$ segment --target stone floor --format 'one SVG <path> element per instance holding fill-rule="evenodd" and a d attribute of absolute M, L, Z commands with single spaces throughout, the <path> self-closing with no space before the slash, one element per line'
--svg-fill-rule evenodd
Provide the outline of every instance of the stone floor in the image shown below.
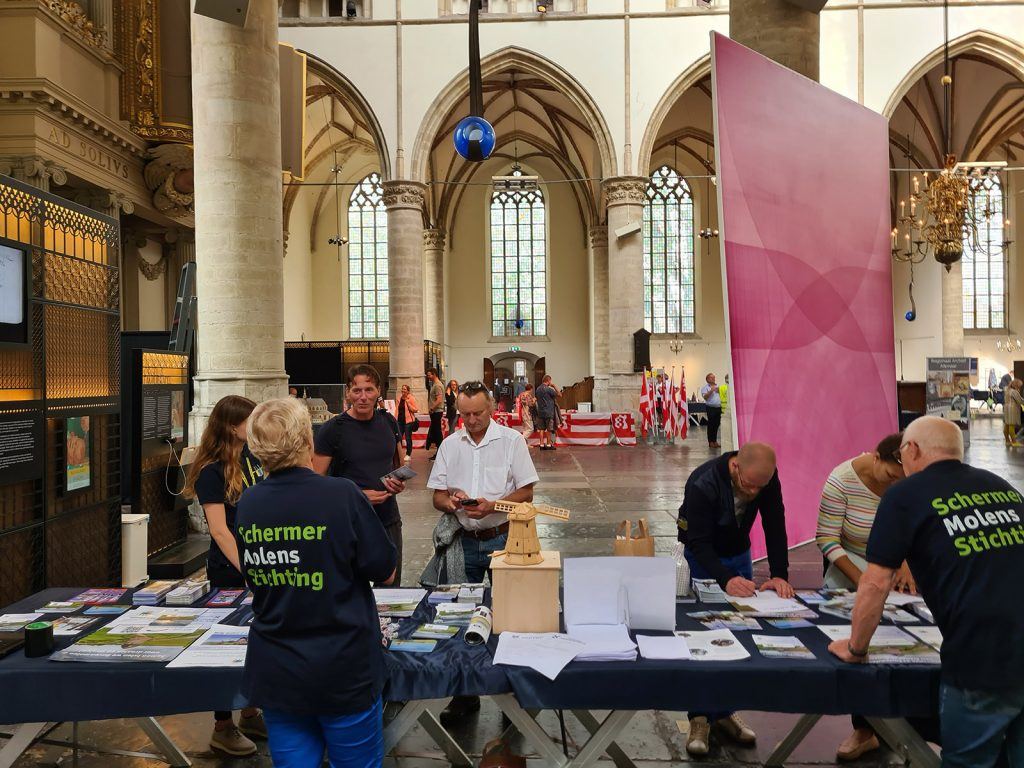
<path fill-rule="evenodd" d="M 675 515 L 687 474 L 711 455 L 697 432 L 681 446 L 630 449 L 614 448 L 580 448 L 533 454 L 541 478 L 536 499 L 572 509 L 572 521 L 539 524 L 543 546 L 560 550 L 564 556 L 610 554 L 614 528 L 621 519 L 646 516 L 657 539 L 657 551 L 669 551 L 675 538 Z M 760 735 L 756 749 L 715 748 L 708 760 L 688 762 L 685 750 L 685 713 L 658 711 L 639 713 L 618 742 L 640 768 L 704 763 L 722 766 L 759 765 L 798 719 L 795 715 L 743 713 Z M 430 492 L 423 488 L 430 465 L 423 452 L 416 453 L 412 466 L 421 473 L 401 499 L 405 530 L 405 583 L 414 583 L 429 556 L 431 531 L 437 516 L 430 506 Z M 222 759 L 208 752 L 209 713 L 159 718 L 163 726 L 198 768 L 264 768 L 272 765 L 264 743 L 257 756 L 246 759 Z M 1001 437 L 1001 418 L 983 417 L 976 419 L 967 461 L 1003 475 L 1018 488 L 1024 487 L 1024 449 L 1005 450 Z M 833 766 L 835 747 L 848 732 L 848 719 L 828 716 L 819 723 L 787 764 L 795 766 Z M 84 742 L 130 751 L 148 750 L 146 737 L 126 721 L 83 724 L 78 737 Z M 425 768 L 447 764 L 437 747 L 418 727 L 407 736 L 388 763 L 405 768 Z M 501 731 L 500 713 L 486 701 L 480 715 L 455 734 L 465 751 L 478 759 L 485 742 Z M 820 586 L 821 558 L 812 544 L 792 553 L 791 578 L 798 587 Z M 77 764 L 84 768 L 133 768 L 157 764 L 136 757 L 100 755 L 82 749 Z M 15 764 L 15 768 L 73 764 L 70 749 L 36 748 Z M 570 754 L 585 738 L 583 728 L 567 713 L 566 718 Z M 857 766 L 901 765 L 899 758 L 883 749 Z M 554 737 L 560 731 L 553 713 L 543 713 L 542 722 Z M 71 726 L 61 726 L 52 737 L 68 738 Z"/>

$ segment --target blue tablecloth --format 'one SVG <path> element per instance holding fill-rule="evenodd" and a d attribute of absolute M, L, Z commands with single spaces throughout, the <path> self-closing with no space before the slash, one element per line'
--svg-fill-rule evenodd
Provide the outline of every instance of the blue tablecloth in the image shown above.
<path fill-rule="evenodd" d="M 0 723 L 89 720 L 164 715 L 201 711 L 239 709 L 246 703 L 239 694 L 242 672 L 240 668 L 168 668 L 162 663 L 99 663 L 55 662 L 45 658 L 29 659 L 19 650 L 0 660 Z M 388 676 L 384 697 L 391 701 L 444 698 L 455 695 L 489 695 L 509 692 L 511 688 L 503 668 L 493 666 L 487 647 L 469 646 L 458 636 L 441 642 L 431 654 L 386 653 Z M 4 609 L 2 613 L 30 613 L 50 601 L 66 600 L 84 591 L 80 588 L 48 589 Z M 412 618 L 403 620 L 400 634 L 406 635 L 433 616 L 433 608 L 424 601 Z M 251 607 L 241 607 L 225 623 L 242 624 L 251 614 Z M 70 645 L 77 638 L 57 638 L 57 649 Z M 130 604 L 130 592 L 122 600 Z M 113 617 L 100 617 L 103 624 Z"/>
<path fill-rule="evenodd" d="M 528 709 L 598 709 L 698 711 L 750 710 L 801 713 L 834 714 L 855 713 L 882 716 L 927 716 L 936 713 L 940 672 L 937 665 L 852 665 L 841 663 L 827 651 L 828 637 L 818 629 L 776 630 L 760 618 L 763 629 L 755 634 L 796 635 L 817 656 L 815 660 L 768 659 L 758 654 L 748 630 L 733 632 L 752 657 L 736 662 L 654 661 L 640 658 L 635 662 L 571 662 L 553 682 L 527 667 L 507 667 L 506 671 L 520 705 Z M 699 630 L 704 628 L 686 613 L 702 610 L 700 604 L 677 604 L 677 629 Z M 824 615 L 815 621 L 823 624 L 844 623 Z M 726 607 L 705 605 L 705 610 Z M 653 635 L 669 633 L 639 632 Z"/>

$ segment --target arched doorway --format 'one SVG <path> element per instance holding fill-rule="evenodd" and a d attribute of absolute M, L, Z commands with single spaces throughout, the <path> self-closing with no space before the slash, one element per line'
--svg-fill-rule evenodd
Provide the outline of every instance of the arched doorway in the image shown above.
<path fill-rule="evenodd" d="M 500 410 L 510 411 L 514 410 L 515 399 L 523 390 L 528 383 L 538 387 L 544 376 L 546 369 L 546 359 L 535 354 L 520 350 L 499 353 L 483 359 L 483 382 L 492 390 Z"/>

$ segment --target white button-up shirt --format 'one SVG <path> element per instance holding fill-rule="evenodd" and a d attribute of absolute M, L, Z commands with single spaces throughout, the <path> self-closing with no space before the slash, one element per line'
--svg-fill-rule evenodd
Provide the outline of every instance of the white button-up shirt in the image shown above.
<path fill-rule="evenodd" d="M 442 441 L 426 487 L 436 490 L 461 490 L 471 498 L 498 500 L 523 487 L 537 482 L 539 478 L 529 453 L 527 443 L 521 434 L 492 420 L 479 444 L 473 441 L 464 427 Z M 480 519 L 472 519 L 460 508 L 456 514 L 463 528 L 467 530 L 485 530 L 497 527 L 506 522 L 507 514 L 495 512 Z"/>

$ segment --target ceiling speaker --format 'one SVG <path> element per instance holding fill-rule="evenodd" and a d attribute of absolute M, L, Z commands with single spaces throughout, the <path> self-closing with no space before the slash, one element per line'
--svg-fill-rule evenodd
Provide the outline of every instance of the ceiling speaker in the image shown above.
<path fill-rule="evenodd" d="M 249 0 L 195 0 L 194 13 L 244 28 L 249 8 Z"/>

